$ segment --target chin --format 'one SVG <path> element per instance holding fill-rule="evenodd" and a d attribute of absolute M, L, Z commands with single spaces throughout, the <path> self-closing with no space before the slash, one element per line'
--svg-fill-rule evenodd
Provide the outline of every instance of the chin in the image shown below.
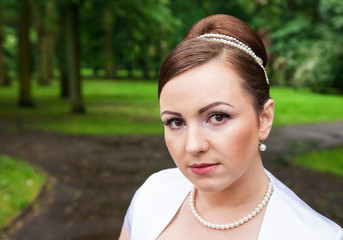
<path fill-rule="evenodd" d="M 212 180 L 206 179 L 207 180 L 203 179 L 200 180 L 198 179 L 194 181 L 191 181 L 193 184 L 199 191 L 207 193 L 214 193 L 219 192 L 227 188 L 229 185 L 226 184 L 224 185 L 215 180 L 211 179 Z"/>

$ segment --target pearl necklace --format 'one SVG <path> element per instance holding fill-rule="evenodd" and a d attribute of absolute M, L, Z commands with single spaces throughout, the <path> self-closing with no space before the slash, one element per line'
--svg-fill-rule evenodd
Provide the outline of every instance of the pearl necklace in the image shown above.
<path fill-rule="evenodd" d="M 206 227 L 214 229 L 222 230 L 226 230 L 234 228 L 239 226 L 247 222 L 253 218 L 266 206 L 270 199 L 274 189 L 273 186 L 272 182 L 269 180 L 268 186 L 265 194 L 262 200 L 252 212 L 239 220 L 232 223 L 226 224 L 216 224 L 205 221 L 199 214 L 195 206 L 195 194 L 196 190 L 194 186 L 192 189 L 190 195 L 190 207 L 192 212 L 194 216 L 200 223 Z"/>

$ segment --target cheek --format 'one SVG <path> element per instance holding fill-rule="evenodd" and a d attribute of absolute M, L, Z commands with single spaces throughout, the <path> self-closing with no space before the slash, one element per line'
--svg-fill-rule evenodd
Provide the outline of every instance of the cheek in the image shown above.
<path fill-rule="evenodd" d="M 258 132 L 257 125 L 253 122 L 246 122 L 247 124 L 243 122 L 236 122 L 238 123 L 233 125 L 223 134 L 224 138 L 221 145 L 224 149 L 227 148 L 226 152 L 231 155 L 236 155 L 232 158 L 240 161 L 250 156 L 248 155 L 253 155 L 258 154 Z"/>
<path fill-rule="evenodd" d="M 258 137 L 257 132 L 257 126 L 253 127 L 255 125 L 253 124 L 249 125 L 251 126 L 243 126 L 241 130 L 237 135 L 237 144 L 243 147 L 243 149 L 248 148 L 253 145 L 257 141 Z"/>
<path fill-rule="evenodd" d="M 176 164 L 177 165 L 180 160 L 182 152 L 183 146 L 182 138 L 180 136 L 178 137 L 173 137 L 169 134 L 165 132 L 164 136 L 166 145 L 169 152 L 171 156 Z"/>

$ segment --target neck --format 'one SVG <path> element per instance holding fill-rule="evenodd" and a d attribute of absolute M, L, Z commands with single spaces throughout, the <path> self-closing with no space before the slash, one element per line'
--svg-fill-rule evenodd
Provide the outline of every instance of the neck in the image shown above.
<path fill-rule="evenodd" d="M 229 186 L 221 191 L 213 193 L 204 192 L 198 191 L 197 198 L 197 203 L 199 206 L 203 206 L 207 209 L 234 209 L 238 211 L 242 209 L 254 207 L 261 199 L 264 195 L 267 187 L 268 182 L 268 178 L 265 172 L 261 161 L 257 161 L 257 163 L 252 166 L 238 179 Z"/>

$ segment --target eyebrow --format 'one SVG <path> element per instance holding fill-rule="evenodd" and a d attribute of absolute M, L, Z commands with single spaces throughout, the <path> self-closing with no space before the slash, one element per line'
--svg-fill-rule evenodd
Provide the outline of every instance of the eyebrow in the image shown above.
<path fill-rule="evenodd" d="M 201 114 L 211 108 L 215 106 L 222 105 L 227 105 L 233 108 L 235 108 L 230 104 L 225 102 L 217 101 L 219 102 L 215 102 L 208 105 L 204 107 L 199 110 L 199 114 Z"/>
<path fill-rule="evenodd" d="M 169 114 L 174 115 L 179 117 L 183 117 L 182 116 L 180 113 L 171 111 L 164 111 L 159 115 L 162 116 L 164 114 Z"/>
<path fill-rule="evenodd" d="M 230 104 L 225 102 L 217 101 L 219 102 L 215 102 L 208 105 L 202 108 L 198 111 L 199 113 L 200 114 L 201 114 L 211 108 L 219 105 L 227 105 L 233 108 L 235 108 Z M 164 114 L 169 114 L 174 115 L 179 117 L 183 117 L 181 116 L 183 115 L 177 112 L 169 111 L 164 111 L 159 115 L 162 116 Z"/>

